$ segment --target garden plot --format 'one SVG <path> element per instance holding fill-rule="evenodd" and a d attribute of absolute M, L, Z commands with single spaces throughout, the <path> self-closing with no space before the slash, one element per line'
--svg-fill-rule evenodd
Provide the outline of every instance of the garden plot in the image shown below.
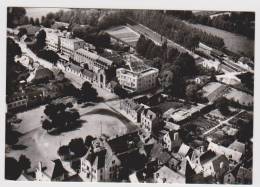
<path fill-rule="evenodd" d="M 127 43 L 132 46 L 135 47 L 136 44 L 140 36 L 139 34 L 128 27 L 124 26 L 118 26 L 120 27 L 116 27 L 106 30 L 106 31 L 108 34 L 122 41 Z"/>

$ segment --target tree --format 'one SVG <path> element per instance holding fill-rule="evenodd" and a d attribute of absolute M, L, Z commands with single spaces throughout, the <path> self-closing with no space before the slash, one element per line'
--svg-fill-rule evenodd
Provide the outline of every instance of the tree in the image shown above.
<path fill-rule="evenodd" d="M 31 25 L 35 25 L 34 19 L 31 17 L 29 22 Z"/>
<path fill-rule="evenodd" d="M 71 108 L 73 108 L 73 106 L 72 102 L 68 102 L 67 104 L 66 102 L 66 107 Z"/>
<path fill-rule="evenodd" d="M 26 12 L 25 8 L 21 7 L 8 7 L 7 10 L 7 27 L 13 28 L 16 27 L 16 26 L 21 24 L 21 21 L 26 14 Z"/>
<path fill-rule="evenodd" d="M 31 162 L 30 159 L 25 156 L 26 155 L 21 155 L 19 158 L 19 163 L 21 170 L 25 171 L 26 173 L 27 171 L 31 166 Z"/>
<path fill-rule="evenodd" d="M 126 90 L 121 87 L 122 86 L 118 84 L 114 89 L 114 93 L 120 97 L 121 98 L 126 98 L 128 94 Z"/>
<path fill-rule="evenodd" d="M 35 20 L 35 24 L 36 26 L 40 26 L 40 22 L 39 18 L 36 18 Z"/>
<path fill-rule="evenodd" d="M 58 154 L 61 156 L 65 156 L 70 154 L 70 149 L 68 145 L 65 145 L 61 146 L 58 150 Z"/>
<path fill-rule="evenodd" d="M 21 174 L 21 172 L 22 172 L 18 162 L 17 161 L 17 160 L 11 157 L 6 157 L 5 160 L 5 179 L 10 180 L 17 180 Z"/>
<path fill-rule="evenodd" d="M 82 138 L 74 138 L 76 139 L 72 139 L 69 144 L 69 147 L 70 151 L 74 153 L 76 157 L 77 156 L 79 157 L 84 155 L 86 151 L 86 146 L 85 148 L 84 142 Z"/>
<path fill-rule="evenodd" d="M 179 66 L 181 69 L 182 75 L 187 76 L 193 76 L 196 72 L 196 70 L 195 61 L 193 57 L 187 53 L 182 53 L 176 60 L 175 64 Z"/>
<path fill-rule="evenodd" d="M 188 99 L 188 100 L 193 101 L 197 101 L 198 97 L 198 93 L 197 95 L 198 90 L 198 86 L 195 84 L 190 84 L 186 87 L 186 91 L 185 92 Z"/>
<path fill-rule="evenodd" d="M 216 107 L 221 113 L 222 114 L 226 116 L 227 115 L 230 113 L 229 106 L 229 100 L 224 97 L 222 97 L 218 98 L 215 102 L 215 105 Z"/>
<path fill-rule="evenodd" d="M 22 36 L 27 34 L 27 29 L 25 28 L 20 28 L 18 33 L 18 37 L 21 38 Z"/>
<path fill-rule="evenodd" d="M 47 130 L 48 133 L 50 129 L 51 130 L 53 127 L 52 123 L 47 119 L 45 119 L 42 123 L 42 128 L 46 130 Z"/>
<path fill-rule="evenodd" d="M 90 135 L 86 136 L 85 140 L 85 144 L 88 148 L 89 147 L 92 145 L 92 141 L 95 139 L 91 136 Z"/>
<path fill-rule="evenodd" d="M 80 91 L 81 95 L 81 99 L 84 101 L 96 101 L 97 99 L 98 94 L 96 90 L 96 89 L 93 88 L 91 84 L 87 81 L 85 81 L 82 86 Z"/>
<path fill-rule="evenodd" d="M 36 36 L 36 44 L 39 50 L 44 48 L 45 44 L 46 46 L 45 40 L 46 42 L 46 33 L 43 29 L 41 30 L 40 30 Z"/>

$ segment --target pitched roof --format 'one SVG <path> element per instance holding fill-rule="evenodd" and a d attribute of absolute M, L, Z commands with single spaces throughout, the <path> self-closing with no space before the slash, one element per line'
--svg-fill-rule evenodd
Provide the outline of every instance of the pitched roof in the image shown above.
<path fill-rule="evenodd" d="M 63 175 L 66 173 L 68 173 L 64 168 L 62 164 L 60 159 L 55 159 L 57 160 L 53 160 L 53 161 L 55 164 L 52 175 L 51 179 L 54 179 Z"/>
<path fill-rule="evenodd" d="M 156 173 L 158 173 L 160 178 L 162 179 L 165 178 L 167 183 L 185 183 L 185 177 L 175 172 L 166 166 L 164 166 L 160 168 Z"/>
<path fill-rule="evenodd" d="M 236 140 L 227 147 L 229 148 L 239 152 L 243 154 L 245 153 L 245 144 L 240 142 Z"/>
<path fill-rule="evenodd" d="M 82 74 L 88 77 L 93 78 L 94 74 L 94 73 L 86 69 L 85 68 L 82 72 Z"/>
<path fill-rule="evenodd" d="M 200 156 L 200 162 L 202 166 L 204 164 L 216 157 L 216 153 L 210 150 L 209 150 L 205 152 Z"/>
<path fill-rule="evenodd" d="M 252 179 L 252 171 L 243 167 L 240 167 L 237 173 L 237 178 L 248 179 Z"/>
<path fill-rule="evenodd" d="M 214 170 L 216 173 L 220 173 L 223 174 L 228 168 L 224 166 L 228 166 L 229 164 L 229 162 L 227 158 L 225 157 L 227 156 L 221 155 L 219 156 L 218 156 L 215 158 L 214 159 L 212 162 Z"/>
<path fill-rule="evenodd" d="M 79 72 L 82 70 L 82 67 L 74 64 L 72 63 L 70 63 L 69 66 L 72 70 Z"/>
<path fill-rule="evenodd" d="M 44 67 L 40 65 L 41 66 L 38 66 L 37 70 L 36 70 L 34 79 L 42 79 L 48 77 L 48 78 L 52 78 L 53 76 L 53 72 L 47 68 Z"/>
<path fill-rule="evenodd" d="M 179 154 L 184 157 L 186 156 L 191 148 L 187 145 L 183 143 L 182 143 L 178 151 L 178 155 Z"/>

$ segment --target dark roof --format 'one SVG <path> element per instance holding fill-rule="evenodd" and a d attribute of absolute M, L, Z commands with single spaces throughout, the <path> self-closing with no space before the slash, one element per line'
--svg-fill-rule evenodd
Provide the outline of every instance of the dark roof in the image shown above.
<path fill-rule="evenodd" d="M 229 164 L 228 159 L 225 157 L 227 156 L 221 155 L 219 156 L 215 159 L 212 161 L 213 167 L 214 167 L 214 171 L 217 173 L 222 173 L 222 174 L 228 169 L 224 167 L 225 165 L 228 166 Z M 223 167 L 222 165 L 223 163 Z"/>
<path fill-rule="evenodd" d="M 82 74 L 88 77 L 93 78 L 94 74 L 94 73 L 86 69 L 85 68 L 82 72 Z"/>
<path fill-rule="evenodd" d="M 70 63 L 69 66 L 72 70 L 80 72 L 82 69 L 82 67 L 74 64 L 72 63 Z"/>
<path fill-rule="evenodd" d="M 167 152 L 165 151 L 161 151 L 163 152 L 160 152 L 157 159 L 163 164 L 165 164 L 171 159 L 171 155 Z"/>
<path fill-rule="evenodd" d="M 44 68 L 44 67 L 40 65 L 37 69 L 35 73 L 35 75 L 34 79 L 41 79 L 48 78 L 50 79 L 54 77 L 52 76 L 54 76 L 52 71 L 47 68 Z"/>
<path fill-rule="evenodd" d="M 248 179 L 252 179 L 252 171 L 243 167 L 239 167 L 239 169 L 237 173 L 237 178 Z"/>
<path fill-rule="evenodd" d="M 52 174 L 51 179 L 54 179 L 63 175 L 67 173 L 68 173 L 64 168 L 62 164 L 60 159 L 57 159 L 52 161 L 55 163 L 54 169 Z"/>
<path fill-rule="evenodd" d="M 202 165 L 215 157 L 216 157 L 216 153 L 210 150 L 207 151 L 200 156 L 200 161 L 201 165 Z"/>
<path fill-rule="evenodd" d="M 137 132 L 133 132 L 135 133 L 130 133 L 113 139 L 108 141 L 108 143 L 110 146 L 113 152 L 116 154 L 122 153 L 127 151 L 132 148 L 136 148 L 138 143 L 139 141 L 140 143 L 140 137 L 139 137 Z"/>

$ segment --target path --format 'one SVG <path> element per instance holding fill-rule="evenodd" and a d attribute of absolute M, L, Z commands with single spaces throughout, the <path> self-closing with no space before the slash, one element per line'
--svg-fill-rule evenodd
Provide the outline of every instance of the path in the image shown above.
<path fill-rule="evenodd" d="M 215 126 L 207 131 L 203 133 L 203 137 L 204 136 L 208 134 L 216 129 L 221 126 L 228 123 L 229 120 L 235 117 L 241 113 L 245 111 L 243 110 L 241 111 L 235 115 L 230 117 L 229 118 L 225 120 L 220 122 L 217 126 Z"/>

